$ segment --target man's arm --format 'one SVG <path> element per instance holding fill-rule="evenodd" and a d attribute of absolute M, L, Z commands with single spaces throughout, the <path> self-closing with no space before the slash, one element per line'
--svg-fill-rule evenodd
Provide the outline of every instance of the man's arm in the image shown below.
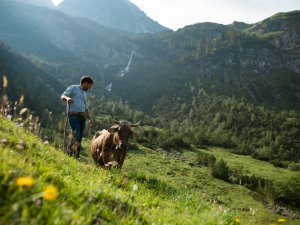
<path fill-rule="evenodd" d="M 62 101 L 66 101 L 71 104 L 74 102 L 73 99 L 65 95 L 61 95 L 61 99 Z"/>
<path fill-rule="evenodd" d="M 93 125 L 93 122 L 90 116 L 90 114 L 87 108 L 85 111 L 85 116 L 88 121 L 90 127 L 91 126 Z"/>

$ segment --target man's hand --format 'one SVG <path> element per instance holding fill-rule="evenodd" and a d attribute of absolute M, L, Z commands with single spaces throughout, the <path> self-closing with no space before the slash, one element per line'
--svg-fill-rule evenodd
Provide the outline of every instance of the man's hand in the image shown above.
<path fill-rule="evenodd" d="M 70 104 L 71 104 L 75 101 L 73 99 L 65 95 L 62 95 L 61 98 L 62 101 L 66 101 Z"/>
<path fill-rule="evenodd" d="M 66 101 L 70 104 L 72 104 L 74 102 L 72 98 L 67 98 Z"/>
<path fill-rule="evenodd" d="M 90 119 L 88 119 L 89 126 L 92 127 L 93 125 L 93 121 Z"/>

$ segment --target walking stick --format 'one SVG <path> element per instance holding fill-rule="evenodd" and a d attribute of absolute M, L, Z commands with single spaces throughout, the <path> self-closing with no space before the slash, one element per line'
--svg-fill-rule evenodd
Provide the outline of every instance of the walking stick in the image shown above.
<path fill-rule="evenodd" d="M 64 130 L 64 136 L 63 145 L 63 149 L 64 153 L 67 153 L 66 141 L 67 125 L 69 119 L 70 103 L 67 102 L 67 105 L 66 118 Z"/>

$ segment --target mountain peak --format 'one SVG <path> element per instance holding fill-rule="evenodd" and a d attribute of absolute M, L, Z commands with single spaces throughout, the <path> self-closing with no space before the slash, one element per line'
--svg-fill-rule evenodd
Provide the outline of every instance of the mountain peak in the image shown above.
<path fill-rule="evenodd" d="M 34 5 L 43 7 L 54 8 L 54 5 L 52 1 L 50 0 L 13 0 L 15 1 L 24 3 Z"/>
<path fill-rule="evenodd" d="M 136 33 L 152 33 L 168 29 L 150 18 L 142 11 L 135 5 L 128 0 L 113 0 L 115 1 L 107 0 L 65 0 L 57 6 L 57 9 L 67 14 L 78 17 L 85 17 L 94 21 L 102 25 L 109 27 L 117 28 L 123 30 Z"/>

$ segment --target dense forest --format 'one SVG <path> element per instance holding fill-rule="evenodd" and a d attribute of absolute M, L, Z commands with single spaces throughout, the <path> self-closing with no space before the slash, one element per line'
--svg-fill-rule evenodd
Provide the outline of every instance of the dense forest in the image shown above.
<path fill-rule="evenodd" d="M 104 98 L 92 98 L 91 103 L 92 113 L 96 118 L 100 115 L 106 115 L 107 119 L 96 121 L 96 128 L 100 129 L 110 125 L 110 115 L 125 119 L 131 120 L 136 122 L 144 117 L 143 124 L 150 126 L 140 130 L 140 136 L 139 141 L 146 142 L 152 147 L 164 147 L 165 149 L 186 147 L 190 144 L 199 145 L 221 146 L 226 148 L 230 151 L 240 154 L 251 155 L 255 158 L 270 161 L 277 165 L 285 167 L 285 161 L 299 161 L 299 156 L 300 118 L 298 113 L 293 111 L 275 111 L 262 106 L 256 106 L 250 103 L 232 98 L 221 96 L 209 95 L 202 89 L 196 90 L 191 87 L 192 98 L 188 102 L 184 96 L 169 98 L 164 98 L 160 101 L 155 109 L 155 116 L 146 116 L 143 112 L 134 110 L 125 102 L 121 101 L 114 101 Z"/>

